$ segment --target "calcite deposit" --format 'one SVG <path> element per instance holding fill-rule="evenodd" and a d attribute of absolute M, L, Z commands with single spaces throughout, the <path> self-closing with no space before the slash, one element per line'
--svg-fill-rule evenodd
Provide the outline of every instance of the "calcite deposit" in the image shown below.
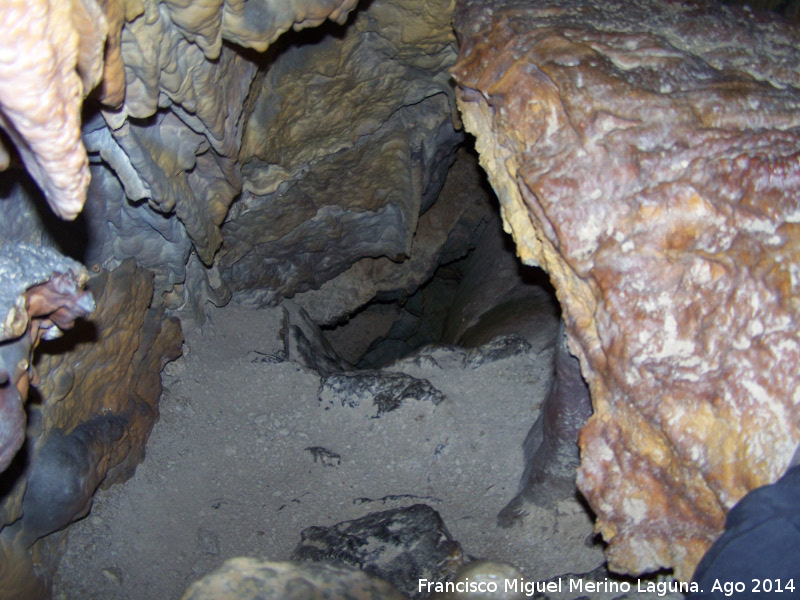
<path fill-rule="evenodd" d="M 460 0 L 454 20 L 461 51 L 454 71 L 465 128 L 476 136 L 480 158 L 500 199 L 505 222 L 525 263 L 542 265 L 550 274 L 563 308 L 571 344 L 591 389 L 594 413 L 579 438 L 583 456 L 577 483 L 597 516 L 596 528 L 608 542 L 608 564 L 616 571 L 635 574 L 667 567 L 686 580 L 723 525 L 726 511 L 749 490 L 779 478 L 800 439 L 798 304 L 800 129 L 800 41 L 794 28 L 772 18 L 704 3 L 640 2 L 573 0 L 531 2 Z"/>
<path fill-rule="evenodd" d="M 96 184 L 88 189 L 88 203 L 109 220 L 89 220 L 92 242 L 102 247 L 91 259 L 111 270 L 129 256 L 157 272 L 155 294 L 177 307 L 187 300 L 196 307 L 210 294 L 220 303 L 230 298 L 224 290 L 215 296 L 213 281 L 203 289 L 202 282 L 215 277 L 197 266 L 186 267 L 191 253 L 208 268 L 222 241 L 219 228 L 242 183 L 238 161 L 245 99 L 257 70 L 256 57 L 243 49 L 263 51 L 288 29 L 317 26 L 328 18 L 342 24 L 355 4 L 354 0 L 239 1 L 217 2 L 159 2 L 155 0 L 90 0 L 71 2 L 6 3 L 0 16 L 7 39 L 9 61 L 2 76 L 9 97 L 0 97 L 4 123 L 19 112 L 17 104 L 39 111 L 28 121 L 39 125 L 36 149 L 17 124 L 2 125 L 19 149 L 27 168 L 60 215 L 74 219 L 85 202 L 90 177 L 87 150 Z M 85 113 L 81 142 L 80 101 L 99 82 L 98 97 L 104 106 L 93 105 Z M 23 31 L 37 29 L 36 18 L 53 42 L 42 45 L 38 36 L 23 37 Z M 11 76 L 48 69 L 46 81 L 30 77 L 12 84 Z M 51 192 L 51 172 L 65 180 L 66 192 Z M 90 29 L 84 13 L 97 20 L 98 31 Z M 44 159 L 56 164 L 50 169 L 36 167 Z M 21 84 L 29 82 L 30 94 L 19 94 Z M 53 58 L 46 54 L 54 47 L 60 53 Z M 36 71 L 35 59 L 45 66 Z M 187 269 L 192 271 L 186 290 Z M 165 248 L 165 240 L 176 248 Z"/>
<path fill-rule="evenodd" d="M 37 377 L 32 364 L 33 350 L 41 339 L 54 339 L 73 326 L 75 320 L 92 312 L 95 306 L 92 295 L 83 289 L 88 277 L 86 270 L 78 263 L 62 256 L 53 250 L 32 246 L 0 246 L 0 279 L 4 284 L 0 292 L 0 473 L 7 468 L 25 440 L 26 416 L 24 405 L 32 378 L 36 384 Z"/>
<path fill-rule="evenodd" d="M 97 309 L 65 338 L 46 344 L 35 365 L 38 376 L 37 394 L 29 410 L 33 423 L 29 430 L 25 459 L 4 482 L 5 492 L 0 509 L 0 564 L 16 565 L 9 573 L 0 573 L 4 585 L 0 589 L 0 598 L 43 598 L 51 565 L 50 538 L 36 542 L 88 513 L 96 487 L 126 480 L 144 456 L 144 445 L 158 414 L 158 401 L 161 391 L 160 372 L 166 362 L 180 355 L 182 337 L 178 320 L 164 317 L 164 307 L 151 307 L 153 277 L 129 260 L 112 272 L 101 272 L 87 283 L 96 301 Z M 86 270 L 50 250 L 40 249 L 27 255 L 46 254 L 77 270 L 86 280 Z M 65 313 L 74 318 L 75 301 L 48 315 L 52 321 L 61 322 Z M 84 314 L 95 305 L 90 293 L 78 294 Z M 61 284 L 62 300 L 71 300 Z M 42 307 L 42 301 L 30 301 L 30 307 Z M 27 262 L 27 271 L 32 278 L 36 272 Z M 14 281 L 3 270 L 3 282 Z"/>
<path fill-rule="evenodd" d="M 83 98 L 99 81 L 103 71 L 102 49 L 107 33 L 107 22 L 99 6 L 92 0 L 69 2 L 54 0 L 7 0 L 0 5 L 0 128 L 8 137 L 0 140 L 0 170 L 9 167 L 12 149 L 3 145 L 10 139 L 26 167 L 43 191 L 52 210 L 64 219 L 74 219 L 82 209 L 89 180 L 88 160 L 80 135 L 80 114 Z"/>

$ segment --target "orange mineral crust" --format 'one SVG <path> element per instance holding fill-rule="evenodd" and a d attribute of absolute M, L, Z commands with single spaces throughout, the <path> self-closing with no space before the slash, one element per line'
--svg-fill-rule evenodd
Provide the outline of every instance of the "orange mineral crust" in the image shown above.
<path fill-rule="evenodd" d="M 593 1 L 532 2 L 459 0 L 454 22 L 461 49 L 454 71 L 464 125 L 475 137 L 481 160 L 500 199 L 506 228 L 513 233 L 522 260 L 545 267 L 558 291 L 571 342 L 591 390 L 594 414 L 580 435 L 582 458 L 577 484 L 597 515 L 596 528 L 608 542 L 607 555 L 611 569 L 632 575 L 672 567 L 679 578 L 689 579 L 702 555 L 722 530 L 727 510 L 748 491 L 779 478 L 800 439 L 798 305 L 800 235 L 800 89 L 800 38 L 787 24 L 763 15 L 704 3 Z"/>

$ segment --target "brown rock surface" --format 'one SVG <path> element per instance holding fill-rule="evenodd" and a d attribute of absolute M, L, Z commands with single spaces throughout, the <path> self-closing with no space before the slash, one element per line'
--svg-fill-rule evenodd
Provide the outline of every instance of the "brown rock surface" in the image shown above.
<path fill-rule="evenodd" d="M 182 337 L 178 320 L 164 317 L 164 308 L 151 308 L 153 277 L 129 260 L 112 272 L 103 272 L 88 282 L 97 304 L 95 312 L 64 339 L 44 345 L 36 365 L 39 374 L 38 401 L 31 411 L 36 415 L 28 432 L 27 464 L 20 462 L 1 483 L 5 491 L 0 509 L 0 563 L 11 565 L 0 577 L 7 586 L 0 590 L 0 598 L 18 598 L 23 589 L 25 598 L 40 598 L 47 585 L 48 570 L 54 567 L 52 557 L 59 542 L 45 537 L 87 513 L 98 484 L 108 485 L 127 479 L 144 456 L 144 445 L 158 416 L 158 402 L 161 392 L 160 372 L 164 364 L 180 354 Z M 59 319 L 58 311 L 50 315 Z"/>
<path fill-rule="evenodd" d="M 288 41 L 265 73 L 256 80 L 242 118 L 245 122 L 239 159 L 243 180 L 243 195 L 232 207 L 223 227 L 224 244 L 219 257 L 220 277 L 239 301 L 265 306 L 320 286 L 355 267 L 333 293 L 342 301 L 342 289 L 362 285 L 365 271 L 371 280 L 386 282 L 405 270 L 412 288 L 419 284 L 419 271 L 433 273 L 438 253 L 426 254 L 413 247 L 441 234 L 438 221 L 456 216 L 452 210 L 423 219 L 442 187 L 461 134 L 454 128 L 454 94 L 448 70 L 456 60 L 455 40 L 451 27 L 452 1 L 436 2 L 377 0 L 354 15 L 347 27 L 309 31 Z M 330 306 L 323 318 L 328 321 L 370 300 L 382 285 L 369 285 L 346 306 Z M 398 270 L 387 263 L 405 263 L 411 256 L 414 264 Z"/>
<path fill-rule="evenodd" d="M 49 249 L 25 245 L 0 247 L 0 280 L 3 284 L 0 294 L 0 473 L 6 469 L 24 442 L 26 422 L 24 406 L 31 379 L 37 378 L 31 365 L 33 350 L 41 339 L 53 339 L 72 326 L 75 320 L 88 314 L 94 309 L 94 302 L 90 294 L 83 289 L 89 275 L 80 264 Z"/>
<path fill-rule="evenodd" d="M 173 318 L 164 318 L 163 308 L 150 308 L 152 293 L 152 275 L 136 266 L 131 259 L 115 270 L 102 273 L 90 281 L 89 286 L 96 298 L 97 308 L 90 321 L 92 335 L 64 351 L 48 348 L 49 354 L 43 354 L 38 366 L 42 379 L 39 390 L 46 403 L 43 409 L 43 424 L 45 429 L 58 428 L 68 431 L 100 414 L 112 414 L 124 416 L 128 422 L 125 436 L 107 456 L 105 470 L 115 468 L 114 476 L 106 480 L 107 484 L 127 479 L 143 456 L 145 442 L 158 415 L 158 401 L 161 391 L 160 371 L 165 363 L 180 355 L 182 338 L 179 321 Z"/>
<path fill-rule="evenodd" d="M 565 313 L 572 350 L 578 355 L 591 390 L 595 413 L 581 434 L 582 460 L 577 483 L 597 515 L 597 529 L 608 540 L 608 564 L 617 571 L 635 574 L 671 566 L 679 578 L 689 578 L 701 556 L 720 531 L 727 510 L 749 490 L 775 480 L 785 468 L 800 437 L 797 361 L 800 357 L 800 341 L 796 332 L 800 210 L 797 205 L 800 131 L 797 35 L 786 24 L 704 3 L 562 1 L 529 3 L 460 1 L 454 23 L 462 45 L 455 72 L 465 127 L 476 135 L 481 160 L 500 199 L 505 222 L 525 263 L 542 265 L 550 274 Z"/>

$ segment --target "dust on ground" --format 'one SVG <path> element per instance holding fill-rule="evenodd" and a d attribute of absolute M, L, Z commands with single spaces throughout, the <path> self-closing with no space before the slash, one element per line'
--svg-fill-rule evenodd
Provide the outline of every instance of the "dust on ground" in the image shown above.
<path fill-rule="evenodd" d="M 523 468 L 522 444 L 548 389 L 552 349 L 546 348 L 472 368 L 447 363 L 445 350 L 438 361 L 405 361 L 394 368 L 427 380 L 448 398 L 439 405 L 413 400 L 379 418 L 367 409 L 323 405 L 319 400 L 320 376 L 294 363 L 274 361 L 280 350 L 281 309 L 254 310 L 234 305 L 213 310 L 203 329 L 185 327 L 184 357 L 165 368 L 161 415 L 148 442 L 146 459 L 128 482 L 97 493 L 90 516 L 70 528 L 65 551 L 55 580 L 54 597 L 59 600 L 178 600 L 188 584 L 236 555 L 278 560 L 288 560 L 304 528 L 315 525 L 328 526 L 373 512 L 424 502 L 439 512 L 451 534 L 471 556 L 511 562 L 529 579 L 541 580 L 568 572 L 589 572 L 603 562 L 601 548 L 593 542 L 591 519 L 577 501 L 566 500 L 552 510 L 534 509 L 520 528 L 499 529 L 495 515 L 515 496 Z M 323 448 L 341 458 L 333 461 L 309 448 Z"/>

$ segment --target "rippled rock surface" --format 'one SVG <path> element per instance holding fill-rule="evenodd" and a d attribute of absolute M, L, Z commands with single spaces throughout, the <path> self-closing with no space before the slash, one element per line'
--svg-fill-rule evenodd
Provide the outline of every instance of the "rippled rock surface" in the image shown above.
<path fill-rule="evenodd" d="M 164 307 L 151 307 L 153 277 L 129 260 L 112 272 L 104 271 L 87 282 L 97 309 L 64 338 L 44 344 L 34 366 L 38 372 L 37 394 L 28 407 L 30 418 L 26 445 L 0 480 L 0 562 L 11 566 L 0 571 L 4 585 L 0 598 L 42 598 L 48 586 L 48 579 L 58 547 L 58 536 L 46 537 L 88 513 L 96 487 L 126 480 L 144 457 L 144 445 L 158 416 L 158 401 L 162 390 L 160 372 L 166 362 L 180 355 L 182 338 L 178 320 L 164 317 Z M 75 261 L 60 260 L 70 266 Z"/>
<path fill-rule="evenodd" d="M 422 224 L 421 216 L 436 200 L 461 138 L 455 113 L 454 94 L 448 70 L 455 61 L 455 39 L 450 26 L 452 2 L 438 0 L 432 3 L 378 0 L 356 15 L 346 28 L 328 28 L 299 36 L 286 46 L 262 78 L 256 81 L 244 115 L 245 129 L 239 158 L 243 179 L 243 195 L 233 206 L 223 229 L 224 243 L 220 257 L 220 276 L 240 301 L 266 306 L 299 292 L 315 289 L 367 258 L 372 280 L 393 275 L 381 261 L 400 263 L 411 256 L 417 230 L 428 236 L 431 225 Z M 435 256 L 425 258 L 431 273 L 437 264 Z"/>
<path fill-rule="evenodd" d="M 609 543 L 607 555 L 611 569 L 633 574 L 671 566 L 680 578 L 689 578 L 703 553 L 720 532 L 728 509 L 749 490 L 779 478 L 800 439 L 798 309 L 800 130 L 797 35 L 788 25 L 750 13 L 703 3 L 561 1 L 528 3 L 460 1 L 454 23 L 462 46 L 455 72 L 465 127 L 472 133 L 522 258 L 549 271 L 565 313 L 570 341 L 591 390 L 594 413 L 581 435 L 582 460 L 577 483 L 597 515 L 597 529 Z"/>

